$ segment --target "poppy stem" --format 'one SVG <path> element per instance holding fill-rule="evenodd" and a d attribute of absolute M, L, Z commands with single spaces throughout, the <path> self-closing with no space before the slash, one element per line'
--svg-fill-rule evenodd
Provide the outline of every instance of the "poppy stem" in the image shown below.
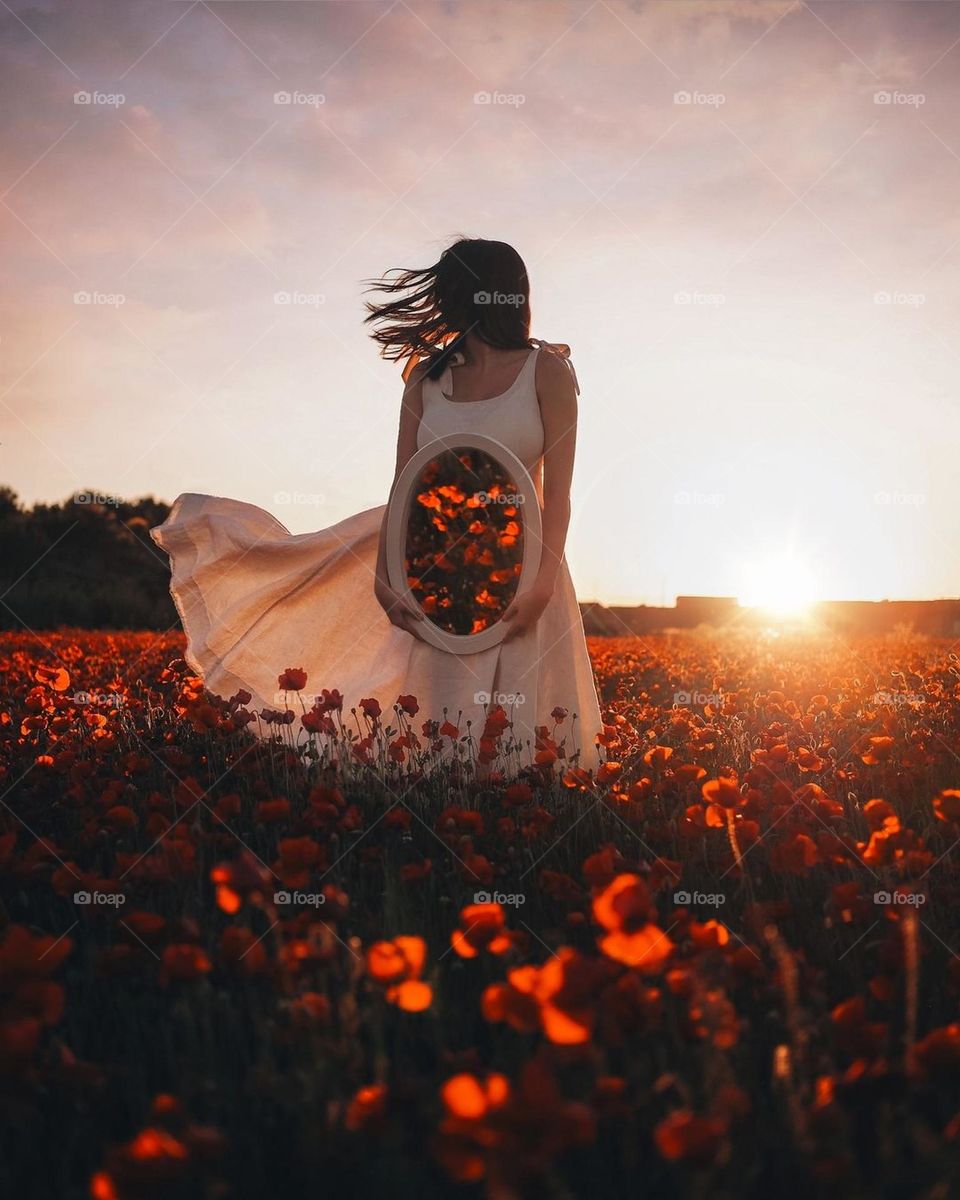
<path fill-rule="evenodd" d="M 735 821 L 735 814 L 733 808 L 726 808 L 728 840 L 732 850 L 737 867 L 742 871 L 742 857 L 736 832 Z"/>
<path fill-rule="evenodd" d="M 908 1075 L 914 1074 L 916 1069 L 915 1053 L 918 1007 L 918 920 L 916 911 L 909 907 L 902 920 L 906 982 L 905 989 L 905 1070 Z"/>

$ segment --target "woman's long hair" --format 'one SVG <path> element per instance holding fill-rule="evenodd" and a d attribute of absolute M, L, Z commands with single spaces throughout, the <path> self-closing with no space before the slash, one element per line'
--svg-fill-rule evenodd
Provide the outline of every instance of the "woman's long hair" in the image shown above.
<path fill-rule="evenodd" d="M 406 380 L 420 359 L 428 359 L 427 377 L 439 379 L 452 355 L 470 332 L 491 346 L 510 350 L 530 347 L 530 314 L 528 272 L 516 249 L 503 242 L 461 237 L 444 251 L 435 265 L 421 269 L 390 268 L 380 280 L 363 280 L 371 289 L 397 297 L 378 304 L 363 302 L 369 311 L 363 322 L 377 325 L 371 336 L 382 345 L 381 356 L 393 360 L 409 358 L 402 377 Z"/>

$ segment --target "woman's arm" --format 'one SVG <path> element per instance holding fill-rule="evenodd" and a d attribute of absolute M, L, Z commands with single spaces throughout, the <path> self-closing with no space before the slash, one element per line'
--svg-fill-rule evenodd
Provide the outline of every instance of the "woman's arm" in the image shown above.
<path fill-rule="evenodd" d="M 408 380 L 402 397 L 394 478 L 390 491 L 391 499 L 400 474 L 417 449 L 417 437 L 422 411 L 422 383 L 426 370 L 425 366 L 415 369 Z M 416 625 L 423 620 L 423 614 L 419 608 L 409 604 L 391 587 L 388 577 L 386 558 L 386 530 L 389 499 L 381 525 L 376 568 L 375 595 L 392 623 L 398 627 L 418 636 Z"/>
<path fill-rule="evenodd" d="M 563 558 L 570 517 L 570 492 L 575 454 L 578 407 L 576 389 L 568 367 L 555 353 L 548 351 L 539 356 L 536 384 L 544 430 L 542 540 L 541 564 L 533 587 L 511 603 L 503 617 L 511 625 L 505 641 L 520 636 L 534 626 L 553 595 Z"/>

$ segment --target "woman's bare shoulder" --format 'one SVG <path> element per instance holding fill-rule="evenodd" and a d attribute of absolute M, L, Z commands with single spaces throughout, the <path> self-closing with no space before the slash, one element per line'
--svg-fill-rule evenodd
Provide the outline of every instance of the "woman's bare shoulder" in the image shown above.
<path fill-rule="evenodd" d="M 547 344 L 542 347 L 536 365 L 535 379 L 538 399 L 563 403 L 575 398 L 576 394 L 575 384 L 565 354 Z"/>

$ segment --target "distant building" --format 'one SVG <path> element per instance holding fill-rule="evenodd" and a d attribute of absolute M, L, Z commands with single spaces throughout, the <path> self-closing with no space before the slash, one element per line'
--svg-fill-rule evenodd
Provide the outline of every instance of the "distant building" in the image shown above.
<path fill-rule="evenodd" d="M 729 627 L 733 625 L 749 625 L 758 620 L 767 620 L 757 610 L 741 607 L 735 598 L 679 596 L 674 607 L 640 606 L 606 606 L 596 603 L 585 603 L 580 606 L 586 633 L 591 636 L 619 636 L 642 635 L 667 629 L 690 629 L 698 626 Z M 823 601 L 811 606 L 811 615 L 820 624 L 839 633 L 883 634 L 904 626 L 917 633 L 941 637 L 960 637 L 960 600 L 945 599 L 930 601 Z"/>
<path fill-rule="evenodd" d="M 908 626 L 915 632 L 936 636 L 953 637 L 960 636 L 960 600 L 944 600 L 928 601 L 887 601 L 873 602 L 851 601 L 826 601 L 811 606 L 814 617 L 838 632 L 884 633 L 901 626 Z"/>
<path fill-rule="evenodd" d="M 586 632 L 596 636 L 620 636 L 639 635 L 669 628 L 693 628 L 699 625 L 726 625 L 742 619 L 743 611 L 734 597 L 703 597 L 679 596 L 674 607 L 640 606 L 606 606 L 596 603 L 586 603 L 580 605 Z"/>
<path fill-rule="evenodd" d="M 708 624 L 712 625 L 725 624 L 737 618 L 742 611 L 736 597 L 711 597 L 677 596 L 676 601 L 676 614 L 683 627 L 694 627 L 701 624 Z"/>

